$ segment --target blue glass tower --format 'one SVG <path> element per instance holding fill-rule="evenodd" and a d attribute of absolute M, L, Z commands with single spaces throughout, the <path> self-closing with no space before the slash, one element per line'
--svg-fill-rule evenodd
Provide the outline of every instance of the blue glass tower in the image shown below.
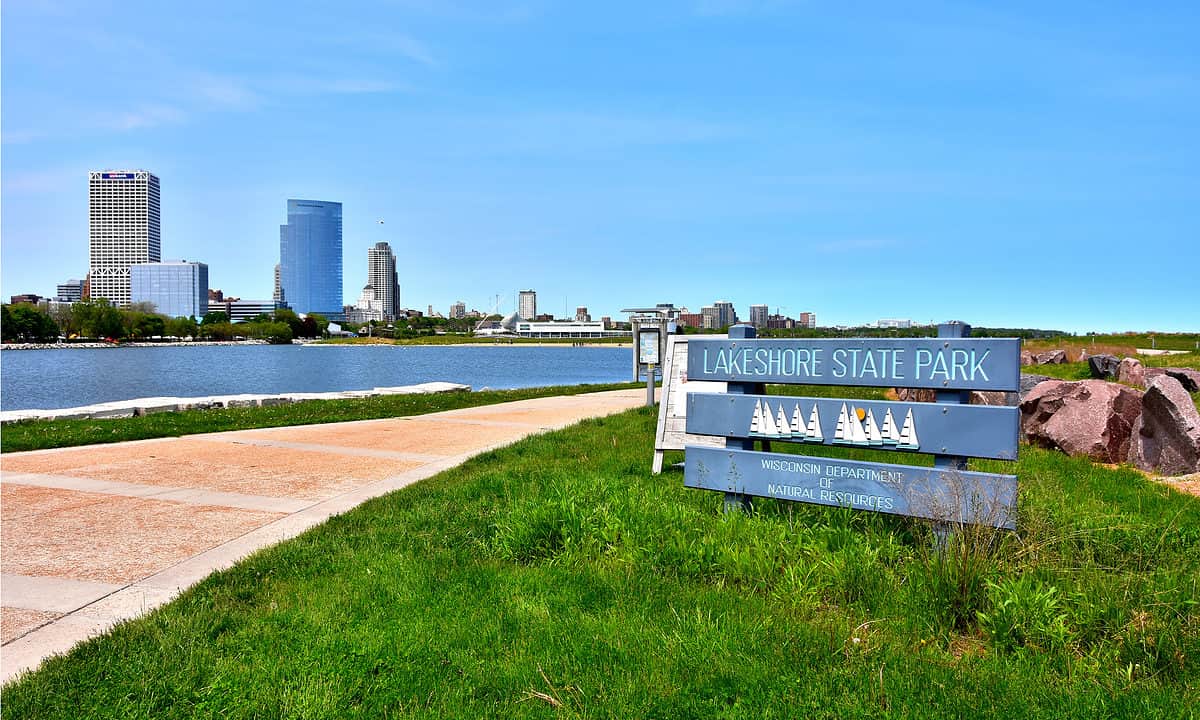
<path fill-rule="evenodd" d="M 330 319 L 343 318 L 342 273 L 342 203 L 308 200 L 288 199 L 287 204 L 288 223 L 280 226 L 280 285 L 283 297 L 290 308 L 298 313 L 318 313 Z"/>

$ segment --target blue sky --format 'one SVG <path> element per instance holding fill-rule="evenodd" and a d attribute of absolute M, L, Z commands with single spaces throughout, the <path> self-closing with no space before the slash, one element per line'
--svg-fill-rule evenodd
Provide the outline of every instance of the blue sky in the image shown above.
<path fill-rule="evenodd" d="M 444 312 L 455 299 L 488 310 L 496 293 L 513 310 L 516 289 L 535 288 L 542 312 L 587 305 L 596 316 L 658 301 L 698 308 L 727 298 L 744 317 L 751 302 L 792 314 L 815 311 L 821 324 L 858 324 L 884 317 L 1071 330 L 1200 330 L 1200 52 L 1200 5 L 1193 3 L 800 3 L 711 0 L 687 3 L 397 2 L 46 2 L 3 4 L 0 295 L 52 292 L 55 284 L 87 271 L 87 170 L 146 167 L 162 178 L 162 257 L 207 261 L 212 286 L 246 298 L 269 297 L 286 202 L 290 196 L 343 202 L 345 299 L 353 303 L 366 279 L 366 248 L 383 239 L 396 248 L 404 304 Z"/>

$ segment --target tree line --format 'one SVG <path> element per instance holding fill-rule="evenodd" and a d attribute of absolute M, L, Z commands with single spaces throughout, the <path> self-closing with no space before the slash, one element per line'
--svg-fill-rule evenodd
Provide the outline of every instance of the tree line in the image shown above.
<path fill-rule="evenodd" d="M 315 313 L 302 318 L 292 310 L 284 308 L 261 314 L 246 322 L 234 324 L 225 312 L 209 312 L 199 319 L 193 316 L 172 318 L 154 311 L 153 306 L 147 303 L 136 303 L 126 307 L 117 307 L 102 298 L 69 304 L 58 304 L 48 308 L 27 304 L 3 305 L 0 309 L 0 339 L 4 342 L 54 342 L 61 338 L 69 340 L 133 341 L 157 339 L 230 340 L 241 338 L 266 340 L 271 343 L 286 344 L 297 338 L 322 337 L 328 326 L 328 320 Z"/>

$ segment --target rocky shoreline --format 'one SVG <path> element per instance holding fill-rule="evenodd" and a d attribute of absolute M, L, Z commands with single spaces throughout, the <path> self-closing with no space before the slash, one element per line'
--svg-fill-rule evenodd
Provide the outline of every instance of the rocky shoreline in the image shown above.
<path fill-rule="evenodd" d="M 203 347 L 226 346 L 261 345 L 271 344 L 264 340 L 251 339 L 238 341 L 181 341 L 108 343 L 102 342 L 26 343 L 6 343 L 0 344 L 0 351 L 9 350 L 40 350 L 63 349 L 111 349 L 131 347 Z"/>
<path fill-rule="evenodd" d="M 471 386 L 462 384 L 445 382 L 428 382 L 409 386 L 379 387 L 368 390 L 360 390 L 308 393 L 246 394 L 182 398 L 178 397 L 160 397 L 132 399 L 71 408 L 14 410 L 0 412 L 0 424 L 34 420 L 77 419 L 103 419 L 126 418 L 164 412 L 226 408 L 275 406 L 310 400 L 352 399 L 404 394 L 422 394 L 452 392 L 470 392 Z"/>

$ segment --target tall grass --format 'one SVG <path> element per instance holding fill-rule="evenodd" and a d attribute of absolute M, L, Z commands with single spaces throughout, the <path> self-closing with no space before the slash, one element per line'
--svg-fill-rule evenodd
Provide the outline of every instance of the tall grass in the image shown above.
<path fill-rule="evenodd" d="M 1114 470 L 1034 448 L 1022 448 L 1018 531 L 997 533 L 970 557 L 957 554 L 971 539 L 955 533 L 940 554 L 928 524 L 896 517 L 762 499 L 749 514 L 724 512 L 721 494 L 684 489 L 678 471 L 649 475 L 655 415 L 645 408 L 527 440 L 362 507 L 211 578 L 167 607 L 86 644 L 3 691 L 4 712 L 10 717 L 875 717 L 1186 717 L 1200 702 L 1200 502 L 1124 469 Z M 971 468 L 996 473 L 1012 466 L 991 460 Z"/>

